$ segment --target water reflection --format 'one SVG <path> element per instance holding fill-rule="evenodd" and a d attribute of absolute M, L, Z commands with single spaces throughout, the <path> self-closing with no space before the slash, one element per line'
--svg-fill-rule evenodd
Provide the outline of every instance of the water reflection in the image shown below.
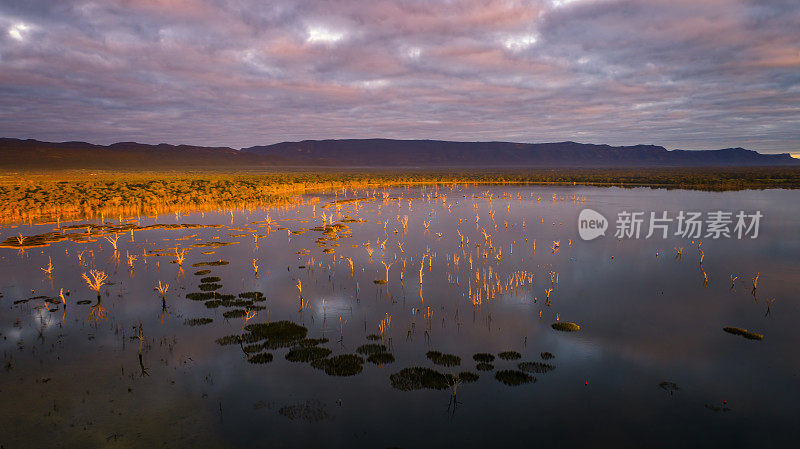
<path fill-rule="evenodd" d="M 519 445 L 535 435 L 541 444 L 598 444 L 669 446 L 687 443 L 784 445 L 795 437 L 798 357 L 794 356 L 800 307 L 795 301 L 800 277 L 800 213 L 794 193 L 779 190 L 715 193 L 638 189 L 457 186 L 338 192 L 306 198 L 304 203 L 273 208 L 142 218 L 139 222 L 67 223 L 13 228 L 29 244 L 2 250 L 0 329 L 6 369 L 2 396 L 6 421 L 20 420 L 7 442 L 35 441 L 42 422 L 67 441 L 96 445 L 111 434 L 119 444 L 195 439 L 194 445 L 353 446 L 388 447 Z M 601 239 L 585 242 L 577 238 L 576 217 L 588 205 L 610 217 L 622 210 L 761 210 L 765 217 L 757 240 Z M 196 439 L 181 423 L 200 423 L 206 438 Z M 99 402 L 114 401 L 113 414 Z M 661 432 L 663 439 L 649 440 L 650 432 Z M 75 409 L 87 419 L 76 423 Z M 153 411 L 144 423 L 141 410 Z"/>

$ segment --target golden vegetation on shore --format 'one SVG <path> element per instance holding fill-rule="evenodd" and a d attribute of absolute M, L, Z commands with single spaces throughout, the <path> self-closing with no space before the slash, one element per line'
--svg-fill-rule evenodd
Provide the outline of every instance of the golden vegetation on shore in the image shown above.
<path fill-rule="evenodd" d="M 584 184 L 588 185 L 645 186 L 715 190 L 730 190 L 748 188 L 800 188 L 800 168 L 668 169 L 637 169 L 469 170 L 440 172 L 431 170 L 405 171 L 374 170 L 370 171 L 338 170 L 302 171 L 244 171 L 146 172 L 62 171 L 10 172 L 0 173 L 0 222 L 60 221 L 106 217 L 112 218 L 194 211 L 209 211 L 230 208 L 247 208 L 288 204 L 298 195 L 306 192 L 348 188 L 352 189 L 395 185 L 472 183 L 479 184 Z"/>

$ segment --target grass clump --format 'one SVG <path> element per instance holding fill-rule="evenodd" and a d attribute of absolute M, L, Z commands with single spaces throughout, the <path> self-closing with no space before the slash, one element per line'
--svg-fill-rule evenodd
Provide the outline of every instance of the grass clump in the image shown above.
<path fill-rule="evenodd" d="M 723 328 L 724 331 L 731 334 L 741 336 L 748 339 L 755 340 L 763 340 L 764 336 L 758 333 L 750 331 L 746 329 L 735 327 L 728 327 Z"/>
<path fill-rule="evenodd" d="M 221 337 L 215 340 L 215 342 L 219 345 L 223 346 L 228 345 L 239 344 L 242 340 L 240 336 L 238 335 L 229 335 L 227 336 Z"/>
<path fill-rule="evenodd" d="M 245 328 L 253 337 L 259 340 L 286 341 L 292 341 L 302 340 L 308 332 L 306 328 L 290 321 L 276 321 L 273 323 L 260 323 L 248 324 Z"/>
<path fill-rule="evenodd" d="M 247 311 L 242 309 L 234 309 L 232 310 L 228 310 L 223 313 L 223 317 L 227 319 L 234 318 L 238 318 L 243 317 L 247 315 Z"/>
<path fill-rule="evenodd" d="M 423 367 L 412 367 L 405 368 L 398 372 L 390 375 L 390 381 L 393 388 L 403 391 L 409 391 L 425 389 L 431 389 L 440 390 L 445 389 L 453 385 L 455 378 L 449 374 L 444 374 L 432 369 Z"/>
<path fill-rule="evenodd" d="M 555 355 L 549 352 L 542 352 L 541 354 L 540 352 L 540 357 L 544 360 L 550 360 L 556 357 L 555 356 Z"/>
<path fill-rule="evenodd" d="M 220 260 L 220 261 L 205 262 L 201 262 L 195 263 L 191 265 L 192 267 L 211 266 L 222 266 L 227 265 L 230 263 L 228 261 L 224 261 Z"/>
<path fill-rule="evenodd" d="M 213 320 L 212 318 L 203 318 L 187 319 L 184 321 L 184 325 L 191 326 L 196 326 L 208 324 L 214 321 Z"/>
<path fill-rule="evenodd" d="M 525 383 L 536 382 L 536 378 L 525 373 L 521 371 L 513 370 L 502 370 L 495 373 L 495 378 L 499 381 L 506 385 L 511 386 L 517 386 Z"/>
<path fill-rule="evenodd" d="M 219 289 L 223 287 L 221 284 L 211 283 L 201 283 L 198 287 L 200 290 L 205 292 L 218 290 Z"/>
<path fill-rule="evenodd" d="M 480 371 L 490 371 L 494 369 L 494 365 L 490 363 L 481 362 L 476 365 L 476 369 Z"/>
<path fill-rule="evenodd" d="M 352 354 L 344 354 L 328 358 L 324 358 L 316 359 L 311 362 L 311 366 L 318 369 L 322 369 L 327 375 L 334 376 L 351 376 L 360 373 L 363 369 L 364 359 L 358 355 Z"/>
<path fill-rule="evenodd" d="M 199 270 L 194 273 L 194 275 L 201 276 L 203 276 L 211 273 L 211 270 L 203 269 L 205 270 Z"/>
<path fill-rule="evenodd" d="M 521 354 L 519 352 L 513 351 L 503 351 L 505 352 L 500 352 L 498 355 L 499 358 L 505 360 L 516 360 L 521 358 Z"/>
<path fill-rule="evenodd" d="M 578 324 L 570 322 L 555 322 L 557 323 L 552 323 L 551 327 L 556 330 L 560 331 L 571 332 L 579 331 L 580 327 Z"/>
<path fill-rule="evenodd" d="M 461 361 L 460 357 L 452 354 L 448 354 L 437 351 L 429 351 L 426 353 L 426 357 L 431 360 L 434 364 L 447 367 L 456 366 L 460 365 Z"/>
<path fill-rule="evenodd" d="M 381 335 L 377 334 L 370 334 L 366 336 L 367 341 L 368 340 L 375 341 L 383 340 L 382 339 Z"/>
<path fill-rule="evenodd" d="M 527 373 L 534 373 L 541 374 L 546 373 L 556 368 L 555 366 L 547 363 L 535 362 L 522 362 L 517 365 L 520 370 Z"/>
<path fill-rule="evenodd" d="M 667 381 L 663 381 L 659 383 L 659 387 L 666 391 L 670 392 L 671 394 L 676 391 L 680 391 L 680 388 L 676 383 Z"/>
<path fill-rule="evenodd" d="M 367 358 L 367 360 L 372 363 L 378 365 L 383 365 L 393 363 L 395 360 L 393 354 L 386 352 L 381 352 L 377 353 L 370 354 Z"/>
<path fill-rule="evenodd" d="M 254 343 L 252 344 L 246 345 L 242 347 L 243 352 L 250 354 L 253 353 L 259 352 L 265 349 L 268 349 L 266 344 L 262 343 Z"/>
<path fill-rule="evenodd" d="M 203 301 L 212 299 L 216 297 L 216 294 L 213 292 L 195 292 L 186 294 L 186 298 L 191 300 L 198 301 Z"/>
<path fill-rule="evenodd" d="M 315 346 L 299 346 L 291 349 L 285 356 L 286 360 L 293 362 L 310 362 L 310 361 L 327 357 L 332 351 L 327 348 Z"/>
<path fill-rule="evenodd" d="M 479 379 L 479 375 L 477 373 L 466 371 L 465 371 L 458 374 L 458 380 L 463 383 L 471 383 L 476 381 Z"/>
<path fill-rule="evenodd" d="M 387 351 L 387 347 L 382 344 L 366 344 L 359 346 L 356 350 L 357 353 L 368 356 L 369 355 L 385 352 Z"/>
<path fill-rule="evenodd" d="M 477 353 L 473 355 L 473 359 L 477 362 L 488 363 L 492 362 L 495 360 L 495 356 L 493 354 L 487 353 Z"/>
<path fill-rule="evenodd" d="M 299 345 L 304 347 L 317 346 L 329 342 L 329 339 L 327 338 L 311 339 L 313 338 L 304 338 L 298 342 Z"/>
<path fill-rule="evenodd" d="M 273 355 L 270 353 L 261 353 L 253 355 L 248 357 L 248 362 L 256 364 L 262 364 L 270 362 L 273 360 Z"/>
<path fill-rule="evenodd" d="M 221 281 L 221 278 L 216 276 L 208 276 L 210 277 L 205 277 L 200 280 L 201 283 L 215 283 Z"/>
<path fill-rule="evenodd" d="M 260 292 L 243 292 L 238 295 L 239 298 L 252 299 L 250 300 L 258 301 L 263 300 L 264 296 L 264 294 Z"/>

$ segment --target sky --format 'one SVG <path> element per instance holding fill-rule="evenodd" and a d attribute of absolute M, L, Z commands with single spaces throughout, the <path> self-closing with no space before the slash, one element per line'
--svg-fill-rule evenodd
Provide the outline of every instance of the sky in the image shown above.
<path fill-rule="evenodd" d="M 0 136 L 55 141 L 79 140 L 102 144 L 124 141 L 242 147 L 305 139 L 348 138 L 383 138 L 537 142 L 572 141 L 618 145 L 649 144 L 686 149 L 741 147 L 762 151 L 800 153 L 800 5 L 797 0 L 482 0 L 478 1 L 384 0 L 257 1 L 243 0 L 0 0 Z"/>

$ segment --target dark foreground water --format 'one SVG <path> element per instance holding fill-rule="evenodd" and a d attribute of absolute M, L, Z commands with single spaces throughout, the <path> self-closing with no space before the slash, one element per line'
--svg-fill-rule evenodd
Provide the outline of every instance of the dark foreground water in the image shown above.
<path fill-rule="evenodd" d="M 2 227 L 1 239 L 22 234 L 22 246 L 53 230 L 72 238 L 41 247 L 0 248 L 0 343 L 4 368 L 0 370 L 0 442 L 3 448 L 34 447 L 406 447 L 792 447 L 800 434 L 800 301 L 800 209 L 797 192 L 775 190 L 719 193 L 616 188 L 471 186 L 343 192 L 307 196 L 295 207 L 149 217 Z M 762 212 L 758 238 L 646 238 L 647 219 L 640 239 L 614 238 L 616 214 L 620 211 L 724 211 Z M 577 214 L 587 206 L 612 219 L 606 236 L 589 242 L 578 238 Z M 94 268 L 110 275 L 97 296 L 80 277 Z M 576 322 L 579 332 L 557 331 L 551 324 Z M 475 353 L 490 353 L 494 360 L 478 367 Z M 746 336 L 724 331 L 724 326 L 748 329 Z M 182 264 L 174 263 L 176 250 L 186 252 Z M 164 300 L 154 288 L 169 283 Z M 119 234 L 116 253 L 107 238 Z M 153 224 L 213 225 L 167 227 Z M 51 275 L 42 270 L 51 259 Z"/>

